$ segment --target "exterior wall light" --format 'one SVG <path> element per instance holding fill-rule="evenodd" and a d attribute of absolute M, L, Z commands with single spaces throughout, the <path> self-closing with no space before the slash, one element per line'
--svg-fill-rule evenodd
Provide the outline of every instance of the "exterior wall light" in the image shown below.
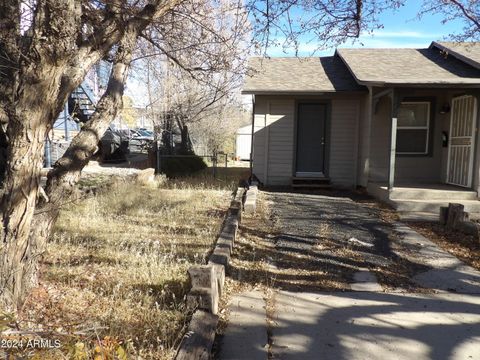
<path fill-rule="evenodd" d="M 441 107 L 440 112 L 440 114 L 446 114 L 450 112 L 450 105 L 447 103 L 446 103 Z"/>

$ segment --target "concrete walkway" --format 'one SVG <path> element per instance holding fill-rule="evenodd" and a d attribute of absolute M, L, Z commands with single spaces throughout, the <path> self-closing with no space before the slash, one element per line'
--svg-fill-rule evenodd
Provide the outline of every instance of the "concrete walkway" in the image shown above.
<path fill-rule="evenodd" d="M 382 360 L 387 359 L 424 360 L 480 360 L 480 273 L 439 248 L 433 243 L 401 223 L 390 225 L 380 220 L 380 213 L 343 195 L 332 197 L 323 195 L 290 193 L 270 193 L 278 233 L 271 237 L 278 253 L 276 266 L 283 270 L 293 265 L 307 270 L 312 267 L 327 269 L 335 274 L 340 272 L 352 291 L 313 291 L 314 287 L 306 285 L 293 291 L 286 281 L 278 281 L 271 302 L 276 305 L 267 322 L 265 311 L 265 299 L 261 294 L 249 293 L 240 295 L 232 301 L 230 321 L 221 345 L 220 359 L 287 359 L 310 360 L 325 359 Z M 411 281 L 425 288 L 425 293 L 410 293 L 402 288 L 395 289 L 382 287 L 373 271 L 379 267 L 394 273 L 398 264 L 409 264 L 414 271 Z M 286 261 L 300 254 L 310 258 L 308 266 L 304 260 Z M 342 248 L 348 248 L 349 252 L 342 252 Z"/>
<path fill-rule="evenodd" d="M 454 256 L 440 248 L 434 243 L 402 223 L 394 223 L 394 229 L 400 236 L 400 242 L 410 251 L 400 254 L 406 257 L 411 261 L 421 263 L 430 267 L 427 271 L 416 274 L 412 280 L 426 288 L 442 291 L 471 294 L 480 294 L 480 272 L 465 264 Z"/>
<path fill-rule="evenodd" d="M 423 295 L 415 294 L 391 294 L 367 292 L 327 293 L 295 293 L 280 291 L 276 297 L 275 327 L 272 332 L 273 347 L 271 351 L 276 359 L 316 360 L 321 359 L 335 360 L 346 359 L 383 360 L 387 359 L 418 360 L 455 360 L 480 359 L 480 297 L 475 296 L 452 294 Z"/>
<path fill-rule="evenodd" d="M 220 351 L 219 358 L 223 360 L 240 360 L 244 359 L 255 360 L 263 360 L 267 358 L 268 341 L 266 327 L 266 306 L 263 293 L 259 291 L 250 291 L 233 297 L 230 303 L 230 307 L 229 324 L 223 338 L 220 342 Z"/>

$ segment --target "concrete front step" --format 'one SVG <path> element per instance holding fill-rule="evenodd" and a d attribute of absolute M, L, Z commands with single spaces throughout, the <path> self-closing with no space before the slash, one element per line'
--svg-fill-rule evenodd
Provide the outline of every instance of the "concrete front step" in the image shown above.
<path fill-rule="evenodd" d="M 332 187 L 331 184 L 318 184 L 300 183 L 290 185 L 294 188 L 304 188 L 323 189 L 327 189 Z"/>
<path fill-rule="evenodd" d="M 405 222 L 438 222 L 439 220 L 439 213 L 421 212 L 398 212 L 399 220 Z"/>
<path fill-rule="evenodd" d="M 435 189 L 413 188 L 394 188 L 390 194 L 390 200 L 440 200 L 445 201 L 454 202 L 458 200 L 477 200 L 477 193 L 474 191 L 451 190 Z"/>
<path fill-rule="evenodd" d="M 414 212 L 439 213 L 440 207 L 444 206 L 448 206 L 449 203 L 462 203 L 465 207 L 465 211 L 471 213 L 480 213 L 480 201 L 476 200 L 457 200 L 459 199 L 451 200 L 397 200 L 391 199 L 390 202 L 395 209 L 400 212 Z"/>
<path fill-rule="evenodd" d="M 329 178 L 325 177 L 293 177 L 292 179 L 291 186 L 294 188 L 329 188 L 331 187 L 330 180 Z"/>

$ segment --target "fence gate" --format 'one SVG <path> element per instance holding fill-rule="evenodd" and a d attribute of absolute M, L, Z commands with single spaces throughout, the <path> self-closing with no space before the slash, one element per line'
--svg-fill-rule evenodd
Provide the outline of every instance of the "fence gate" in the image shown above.
<path fill-rule="evenodd" d="M 475 97 L 471 96 L 461 96 L 463 97 L 454 98 L 452 102 L 450 129 L 450 138 L 448 152 L 448 164 L 447 183 L 465 187 L 472 187 L 472 178 L 474 154 L 474 140 L 476 124 L 477 108 L 477 102 Z"/>

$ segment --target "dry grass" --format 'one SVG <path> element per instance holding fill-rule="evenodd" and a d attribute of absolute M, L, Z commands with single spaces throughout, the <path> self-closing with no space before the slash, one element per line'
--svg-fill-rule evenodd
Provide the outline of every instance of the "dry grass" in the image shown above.
<path fill-rule="evenodd" d="M 229 185 L 197 181 L 173 181 L 160 188 L 140 187 L 131 182 L 117 182 L 93 196 L 63 209 L 41 265 L 41 286 L 32 293 L 21 315 L 25 327 L 49 329 L 69 334 L 87 328 L 85 335 L 64 338 L 63 355 L 70 350 L 67 358 L 74 357 L 75 350 L 92 359 L 95 355 L 95 344 L 104 350 L 109 342 L 120 345 L 130 354 L 129 358 L 156 359 L 172 358 L 174 349 L 188 319 L 188 313 L 185 308 L 184 299 L 188 285 L 186 269 L 194 263 L 203 263 L 215 240 L 229 203 Z M 81 351 L 75 349 L 85 346 Z"/>
<path fill-rule="evenodd" d="M 190 177 L 178 179 L 169 184 L 174 187 L 182 186 L 183 183 L 189 186 L 195 185 L 201 187 L 206 186 L 209 188 L 225 189 L 224 188 L 232 189 L 237 187 L 239 181 L 245 181 L 249 178 L 250 170 L 248 167 L 218 167 L 215 171 L 215 178 L 214 175 L 214 171 L 212 167 L 209 167 Z"/>
<path fill-rule="evenodd" d="M 274 231 L 269 204 L 264 193 L 259 191 L 257 197 L 256 214 L 244 214 L 239 229 L 239 234 L 233 252 L 230 269 L 231 275 L 231 282 L 228 287 L 234 292 L 239 292 L 263 285 L 269 286 L 274 279 L 272 276 L 271 265 L 274 261 L 272 257 L 276 253 L 273 242 L 267 240 L 273 235 Z"/>

